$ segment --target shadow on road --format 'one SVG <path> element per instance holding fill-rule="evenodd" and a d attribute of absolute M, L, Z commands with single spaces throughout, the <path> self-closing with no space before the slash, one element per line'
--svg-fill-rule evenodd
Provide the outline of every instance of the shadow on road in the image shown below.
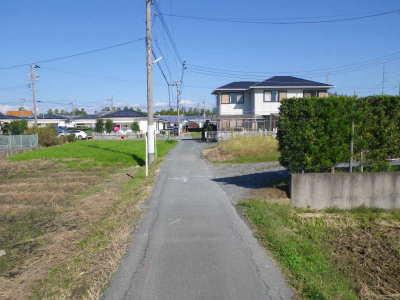
<path fill-rule="evenodd" d="M 212 179 L 216 182 L 224 184 L 236 185 L 236 186 L 248 189 L 274 188 L 276 188 L 285 191 L 288 195 L 289 191 L 289 181 L 290 175 L 286 170 L 282 170 L 278 171 L 274 170 L 270 171 L 261 172 L 250 174 L 227 177 L 218 178 Z"/>

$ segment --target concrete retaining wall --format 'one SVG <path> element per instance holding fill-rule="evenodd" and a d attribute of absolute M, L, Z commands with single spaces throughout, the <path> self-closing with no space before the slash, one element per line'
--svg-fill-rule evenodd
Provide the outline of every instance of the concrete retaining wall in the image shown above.
<path fill-rule="evenodd" d="M 326 173 L 291 174 L 291 200 L 293 205 L 297 207 L 307 207 L 315 209 L 322 209 L 331 207 L 335 207 L 343 209 L 348 209 L 362 206 L 389 209 L 396 208 L 400 208 L 400 172 L 384 172 L 380 173 L 338 173 L 334 174 Z"/>

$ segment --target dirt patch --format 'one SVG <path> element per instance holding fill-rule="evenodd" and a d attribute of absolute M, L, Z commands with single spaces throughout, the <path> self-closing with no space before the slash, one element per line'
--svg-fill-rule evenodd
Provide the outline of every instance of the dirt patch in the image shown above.
<path fill-rule="evenodd" d="M 0 184 L 1 188 L 0 199 L 0 250 L 5 250 L 0 258 L 0 299 L 24 299 L 29 297 L 35 284 L 48 276 L 49 270 L 53 267 L 61 264 L 81 251 L 82 247 L 78 242 L 88 234 L 98 222 L 102 221 L 110 212 L 122 190 L 124 183 L 132 179 L 124 172 L 104 177 L 104 169 L 100 172 L 96 169 L 76 171 L 67 169 L 63 166 L 51 161 L 16 162 L 0 161 Z M 121 228 L 125 232 L 120 238 L 126 239 L 127 228 Z M 135 175 L 135 168 L 128 172 Z M 112 249 L 113 253 L 118 253 L 117 249 Z"/>
<path fill-rule="evenodd" d="M 234 159 L 234 155 L 217 147 L 213 147 L 213 148 L 204 149 L 203 152 L 203 157 L 204 157 L 210 161 L 215 162 L 220 162 L 231 161 Z"/>
<path fill-rule="evenodd" d="M 347 274 L 352 278 L 360 298 L 365 299 L 400 299 L 400 254 L 398 246 L 400 241 L 400 227 L 379 225 L 375 224 L 376 225 L 365 228 L 349 228 L 341 232 L 332 242 L 333 251 L 335 260 L 339 262 L 341 270 Z"/>

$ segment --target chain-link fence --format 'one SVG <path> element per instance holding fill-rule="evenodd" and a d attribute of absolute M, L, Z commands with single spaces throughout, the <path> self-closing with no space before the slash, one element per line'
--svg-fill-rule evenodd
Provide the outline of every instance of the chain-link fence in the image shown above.
<path fill-rule="evenodd" d="M 0 155 L 9 155 L 9 154 L 29 149 L 36 148 L 38 145 L 38 136 L 36 135 L 0 135 Z"/>

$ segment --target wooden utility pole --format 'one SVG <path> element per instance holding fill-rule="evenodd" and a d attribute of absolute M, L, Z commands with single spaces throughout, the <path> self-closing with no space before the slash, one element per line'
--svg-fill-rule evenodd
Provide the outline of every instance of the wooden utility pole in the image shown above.
<path fill-rule="evenodd" d="M 177 114 L 178 130 L 178 135 L 180 135 L 181 131 L 180 113 L 180 101 L 181 91 L 180 87 L 181 83 L 178 81 L 176 82 L 177 94 Z"/>
<path fill-rule="evenodd" d="M 34 125 L 36 128 L 38 124 L 37 119 L 37 108 L 36 91 L 36 87 L 35 83 L 37 79 L 36 70 L 36 69 L 40 67 L 35 64 L 31 64 L 30 67 L 30 81 L 31 81 L 30 85 L 32 93 L 33 112 L 34 120 Z"/>
<path fill-rule="evenodd" d="M 206 117 L 205 106 L 205 100 L 203 100 L 203 125 L 205 122 Z"/>
<path fill-rule="evenodd" d="M 152 70 L 153 66 L 152 35 L 152 0 L 146 0 L 146 54 L 147 76 L 147 115 L 148 113 L 147 140 L 148 148 L 146 154 L 150 165 L 154 160 L 154 152 L 155 144 L 154 140 L 155 130 L 153 112 L 153 77 Z"/>
<path fill-rule="evenodd" d="M 351 134 L 350 151 L 350 157 L 349 168 L 349 172 L 352 173 L 353 171 L 353 167 L 354 161 L 353 163 L 354 147 L 354 138 L 355 128 L 354 121 L 352 121 L 351 128 Z"/>

